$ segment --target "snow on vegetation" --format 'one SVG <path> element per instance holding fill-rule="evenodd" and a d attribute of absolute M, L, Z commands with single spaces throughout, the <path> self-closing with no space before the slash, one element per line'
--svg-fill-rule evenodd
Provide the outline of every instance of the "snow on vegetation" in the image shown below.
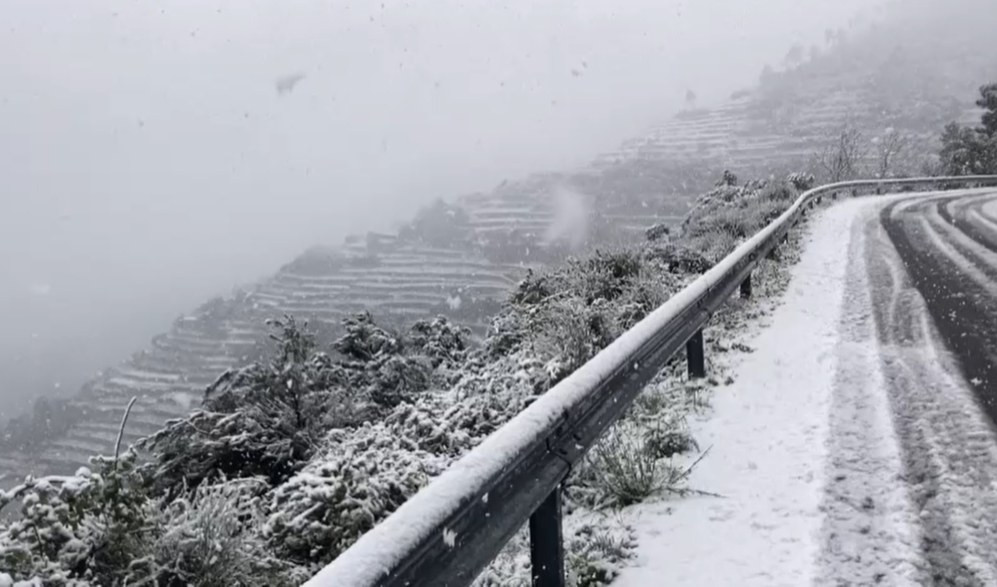
<path fill-rule="evenodd" d="M 528 273 L 496 316 L 482 345 L 471 346 L 469 332 L 442 318 L 420 321 L 400 333 L 381 327 L 369 313 L 347 318 L 344 335 L 328 348 L 320 348 L 306 326 L 289 317 L 271 323 L 277 350 L 269 358 L 223 374 L 207 390 L 201 406 L 140 443 L 148 458 L 142 463 L 131 449 L 118 459 L 94 459 L 93 468 L 68 477 L 31 479 L 0 496 L 0 509 L 20 510 L 13 520 L 0 524 L 0 585 L 25 581 L 53 585 L 187 584 L 192 585 L 298 585 L 321 569 L 460 458 L 719 261 L 737 245 L 787 209 L 809 178 L 739 184 L 729 173 L 698 204 L 674 235 L 652 229 L 653 240 L 629 249 L 599 252 L 542 272 Z M 680 364 L 670 364 L 568 480 L 565 503 L 567 560 L 573 584 L 607 585 L 633 557 L 636 535 L 615 513 L 621 508 L 666 493 L 688 495 L 688 476 L 700 453 L 686 423 L 687 415 L 703 406 L 709 388 L 725 377 L 717 362 L 708 381 L 686 381 Z M 480 585 L 529 585 L 528 540 L 521 533 L 477 580 Z M 738 350 L 723 341 L 758 314 L 754 303 L 735 302 L 712 322 L 708 358 Z M 779 273 L 780 263 L 764 262 L 761 272 Z M 695 456 L 677 465 L 683 452 Z"/>
<path fill-rule="evenodd" d="M 739 379 L 719 389 L 708 414 L 698 413 L 689 419 L 699 442 L 711 446 L 714 454 L 696 469 L 695 488 L 718 494 L 645 505 L 625 511 L 625 519 L 632 520 L 639 544 L 634 564 L 624 571 L 617 584 L 628 586 L 651 585 L 666 572 L 671 584 L 812 585 L 822 519 L 818 514 L 822 497 L 831 388 L 835 381 L 835 363 L 828 358 L 835 352 L 849 251 L 846 240 L 855 209 L 872 201 L 858 199 L 830 210 L 810 236 L 802 261 L 783 273 L 792 275 L 793 285 L 765 328 L 728 332 L 732 344 L 752 349 L 733 370 Z M 785 342 L 805 339 L 809 344 L 795 346 Z"/>

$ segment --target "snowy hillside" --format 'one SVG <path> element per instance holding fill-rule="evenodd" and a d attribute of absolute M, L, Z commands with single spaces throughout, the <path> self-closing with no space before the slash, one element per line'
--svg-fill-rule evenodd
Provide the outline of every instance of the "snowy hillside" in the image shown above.
<path fill-rule="evenodd" d="M 261 356 L 269 347 L 264 320 L 288 313 L 309 321 L 325 342 L 333 339 L 341 319 L 353 312 L 369 310 L 387 325 L 402 325 L 415 319 L 444 314 L 481 335 L 509 292 L 528 269 L 563 260 L 569 252 L 641 240 L 645 228 L 658 223 L 673 224 L 687 212 L 694 196 L 707 189 L 725 168 L 748 178 L 806 168 L 810 157 L 847 123 L 862 129 L 869 141 L 891 127 L 909 134 L 914 147 L 899 173 L 917 171 L 926 153 L 934 151 L 938 129 L 945 121 L 975 116 L 970 97 L 979 80 L 997 76 L 991 36 L 983 23 L 963 23 L 950 35 L 937 34 L 937 22 L 920 19 L 915 11 L 902 11 L 853 38 L 830 34 L 828 46 L 778 72 L 765 73 L 756 88 L 740 93 L 718 108 L 686 112 L 596 159 L 589 168 L 569 173 L 546 173 L 504 183 L 492 190 L 432 205 L 396 234 L 374 234 L 352 237 L 337 249 L 317 248 L 288 264 L 271 278 L 230 299 L 216 300 L 178 320 L 171 331 L 156 338 L 152 345 L 88 383 L 76 398 L 43 406 L 34 417 L 15 422 L 4 432 L 0 476 L 71 471 L 93 452 L 109 453 L 122 407 L 132 395 L 140 396 L 127 437 L 130 441 L 156 429 L 168 419 L 182 415 L 199 400 L 202 391 L 221 371 Z M 933 30 L 932 45 L 919 42 Z"/>
<path fill-rule="evenodd" d="M 311 575 L 459 457 L 655 308 L 786 208 L 798 192 L 787 182 L 753 182 L 736 186 L 729 177 L 704 196 L 673 239 L 649 241 L 627 249 L 579 258 L 561 267 L 531 273 L 514 288 L 480 346 L 471 347 L 468 332 L 443 319 L 418 322 L 398 334 L 382 328 L 368 313 L 349 318 L 333 346 L 319 344 L 296 322 L 287 320 L 271 325 L 277 347 L 253 363 L 216 380 L 201 407 L 164 428 L 142 445 L 150 462 L 142 466 L 128 450 L 118 461 L 99 461 L 74 475 L 31 479 L 0 496 L 0 505 L 21 506 L 21 518 L 0 529 L 0 563 L 14 578 L 83 579 L 99 584 L 237 577 L 242 584 L 291 585 Z M 636 502 L 659 489 L 657 482 L 632 492 L 606 473 L 635 438 L 617 435 L 574 480 L 579 516 L 573 524 L 574 571 L 596 585 L 612 577 L 633 546 L 616 553 L 592 537 L 626 533 L 601 514 L 606 507 Z M 664 387 L 641 404 L 641 421 L 657 430 L 655 463 L 694 446 L 669 395 L 676 392 Z M 522 581 L 521 552 L 514 549 L 481 579 L 486 585 Z M 727 327 L 734 330 L 750 315 L 751 305 L 733 309 Z M 685 476 L 679 469 L 669 472 L 668 488 L 683 493 Z M 216 533 L 218 557 L 198 546 L 206 533 Z M 707 382 L 679 386 L 678 393 L 696 395 Z M 723 348 L 723 338 L 710 338 L 710 354 Z M 767 271 L 777 273 L 784 264 L 772 260 Z M 100 552 L 101 564 L 86 561 Z M 112 553 L 99 545 L 115 543 Z"/>

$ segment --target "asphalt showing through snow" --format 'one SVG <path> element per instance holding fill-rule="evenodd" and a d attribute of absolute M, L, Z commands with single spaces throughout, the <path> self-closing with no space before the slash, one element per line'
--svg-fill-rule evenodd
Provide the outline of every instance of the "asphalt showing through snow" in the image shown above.
<path fill-rule="evenodd" d="M 956 356 L 966 380 L 971 383 L 986 413 L 997 423 L 997 293 L 997 215 L 988 214 L 987 203 L 997 204 L 997 193 L 921 200 L 903 200 L 884 207 L 880 215 L 881 221 L 914 285 L 925 301 L 927 309 L 947 346 Z"/>
<path fill-rule="evenodd" d="M 997 193 L 978 191 L 897 199 L 882 206 L 877 217 L 871 215 L 862 222 L 864 277 L 871 294 L 871 303 L 880 358 L 879 372 L 884 380 L 902 466 L 899 480 L 906 488 L 906 499 L 919 553 L 917 583 L 939 585 L 997 585 L 997 442 L 993 433 L 997 415 Z M 886 568 L 866 576 L 864 582 L 898 583 Z M 861 505 L 873 511 L 879 506 L 870 497 Z M 870 518 L 882 518 L 890 513 L 875 513 Z M 871 478 L 868 473 L 859 473 L 858 480 Z"/>

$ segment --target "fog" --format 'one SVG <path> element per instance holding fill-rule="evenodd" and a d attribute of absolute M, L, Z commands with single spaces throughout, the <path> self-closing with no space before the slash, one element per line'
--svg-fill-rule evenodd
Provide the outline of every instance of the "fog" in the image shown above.
<path fill-rule="evenodd" d="M 679 109 L 692 89 L 700 107 L 717 103 L 732 91 L 753 83 L 764 64 L 778 65 L 792 44 L 822 44 L 825 29 L 843 26 L 873 4 L 867 0 L 547 0 L 383 2 L 215 1 L 0 0 L 0 324 L 0 419 L 22 409 L 25 397 L 61 387 L 72 391 L 88 375 L 138 349 L 179 315 L 210 297 L 268 275 L 311 244 L 337 244 L 347 232 L 390 228 L 432 199 L 483 189 L 536 170 L 574 168 Z"/>

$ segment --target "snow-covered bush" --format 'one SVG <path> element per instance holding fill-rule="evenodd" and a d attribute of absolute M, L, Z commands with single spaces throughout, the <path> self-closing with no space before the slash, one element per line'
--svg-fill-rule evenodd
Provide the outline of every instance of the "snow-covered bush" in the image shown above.
<path fill-rule="evenodd" d="M 644 269 L 642 260 L 636 251 L 621 251 L 608 254 L 596 251 L 595 255 L 586 260 L 575 274 L 579 277 L 581 288 L 581 294 L 586 303 L 591 304 L 598 300 L 612 301 L 620 297 L 623 293 L 641 274 Z"/>
<path fill-rule="evenodd" d="M 363 362 L 369 361 L 381 354 L 400 352 L 402 345 L 400 337 L 378 326 L 369 312 L 363 312 L 356 315 L 349 317 L 343 321 L 346 333 L 333 344 L 335 350 L 347 357 Z"/>
<path fill-rule="evenodd" d="M 609 585 L 619 574 L 625 563 L 632 558 L 636 542 L 633 529 L 606 515 L 585 514 L 579 517 L 566 519 L 564 525 L 564 562 L 567 584 L 573 587 L 596 587 L 600 585 Z M 533 584 L 530 565 L 530 546 L 528 529 L 525 527 L 514 535 L 491 564 L 487 566 L 473 583 L 474 587 L 528 587 Z"/>
<path fill-rule="evenodd" d="M 344 385 L 355 392 L 361 392 L 380 408 L 391 408 L 402 402 L 413 400 L 415 394 L 427 390 L 431 381 L 434 357 L 414 356 L 406 352 L 406 341 L 400 336 L 378 326 L 368 312 L 345 319 L 346 334 L 334 343 L 334 349 L 347 359 L 340 364 L 345 377 Z M 449 329 L 449 323 L 441 319 L 421 327 L 416 331 L 417 343 L 425 343 L 424 339 L 446 339 L 447 335 L 440 332 Z M 432 352 L 441 351 L 441 347 L 431 345 L 428 350 Z M 436 340 L 442 344 L 456 344 L 451 340 Z M 417 350 L 427 350 L 426 344 L 417 344 Z"/>
<path fill-rule="evenodd" d="M 576 518 L 565 519 L 564 531 L 565 565 L 567 584 L 573 587 L 593 587 L 610 584 L 618 575 L 626 561 L 632 558 L 636 542 L 633 529 L 607 516 L 587 514 Z M 531 576 L 529 537 L 528 530 L 524 527 L 510 541 L 491 564 L 483 570 L 474 583 L 474 587 L 528 587 L 533 584 Z"/>
<path fill-rule="evenodd" d="M 801 192 L 807 191 L 813 188 L 816 182 L 816 178 L 812 173 L 797 172 L 788 174 L 787 179 L 788 184 L 798 191 Z"/>
<path fill-rule="evenodd" d="M 274 491 L 270 503 L 270 516 L 264 528 L 274 550 L 289 560 L 313 567 L 329 562 L 358 538 L 410 497 L 449 462 L 419 448 L 415 441 L 401 434 L 391 424 L 369 423 L 349 433 L 339 430 L 330 432 L 325 451 L 308 466 Z"/>
<path fill-rule="evenodd" d="M 350 415 L 331 411 L 332 406 L 343 408 L 342 395 L 348 393 L 338 385 L 343 375 L 325 354 L 316 350 L 314 339 L 291 318 L 271 322 L 280 332 L 274 336 L 279 348 L 269 363 L 255 363 L 236 371 L 226 371 L 207 391 L 203 406 L 186 418 L 173 421 L 142 444 L 155 455 L 152 474 L 158 486 L 172 494 L 214 479 L 264 476 L 275 484 L 285 480 L 306 463 L 313 454 L 326 429 L 349 419 Z"/>
<path fill-rule="evenodd" d="M 645 230 L 645 238 L 649 241 L 667 240 L 671 233 L 671 228 L 669 224 L 659 223 Z"/>
<path fill-rule="evenodd" d="M 529 273 L 516 289 L 506 307 L 494 321 L 485 345 L 492 360 L 523 353 L 542 364 L 545 377 L 537 373 L 535 392 L 540 394 L 573 371 L 654 309 L 685 282 L 669 274 L 666 265 L 654 255 L 637 247 L 605 253 L 599 252 L 585 260 L 572 259 L 558 269 L 541 274 Z"/>
<path fill-rule="evenodd" d="M 207 391 L 203 405 L 186 418 L 172 422 L 141 445 L 149 450 L 149 464 L 136 468 L 133 453 L 93 474 L 85 470 L 73 477 L 30 480 L 10 494 L 0 494 L 0 508 L 17 499 L 23 503 L 21 519 L 0 527 L 0 569 L 14 581 L 37 578 L 46 585 L 93 584 L 294 585 L 345 549 L 447 467 L 785 209 L 802 184 L 797 180 L 739 183 L 729 173 L 703 196 L 675 235 L 627 249 L 599 253 L 525 276 L 495 317 L 482 345 L 472 348 L 468 332 L 442 318 L 419 321 L 400 334 L 378 326 L 368 312 L 344 320 L 344 333 L 325 354 L 305 327 L 290 317 L 272 323 L 276 345 L 273 356 L 222 375 Z M 665 393 L 659 380 L 568 479 L 566 541 L 568 570 L 574 585 L 600 585 L 610 582 L 634 547 L 629 531 L 603 519 L 591 521 L 590 510 L 631 504 L 659 491 L 680 490 L 689 472 L 672 466 L 672 456 L 697 448 L 676 408 L 684 401 L 683 389 Z M 529 585 L 528 543 L 520 537 L 482 576 L 479 585 Z M 735 328 L 721 313 L 713 328 Z M 664 366 L 674 379 L 678 366 Z"/>
<path fill-rule="evenodd" d="M 142 444 L 154 454 L 154 477 L 158 487 L 173 494 L 214 478 L 265 477 L 275 486 L 289 478 L 311 459 L 330 429 L 350 429 L 386 414 L 400 403 L 413 401 L 416 395 L 428 389 L 437 370 L 443 380 L 453 381 L 456 366 L 466 352 L 466 332 L 443 319 L 415 324 L 410 343 L 378 326 L 367 312 L 344 320 L 346 333 L 334 343 L 337 359 L 318 350 L 314 337 L 291 317 L 270 323 L 275 329 L 276 352 L 268 362 L 257 362 L 238 370 L 226 372 L 208 389 L 202 407 L 185 418 L 173 421 Z"/>
<path fill-rule="evenodd" d="M 572 496 L 590 508 L 621 507 L 640 502 L 661 490 L 664 480 L 659 462 L 661 458 L 655 448 L 644 436 L 641 429 L 630 422 L 623 421 L 610 430 L 590 452 L 574 480 Z"/>
<path fill-rule="evenodd" d="M 411 326 L 409 336 L 410 343 L 416 351 L 430 359 L 432 366 L 438 369 L 442 364 L 448 369 L 458 369 L 465 360 L 470 347 L 470 333 L 469 329 L 450 323 L 446 318 L 438 317 L 432 320 L 419 320 Z"/>
<path fill-rule="evenodd" d="M 604 518 L 602 519 L 587 521 L 572 531 L 567 540 L 566 549 L 566 561 L 568 578 L 572 584 L 578 587 L 592 587 L 609 584 L 615 579 L 626 562 L 633 557 L 633 552 L 636 546 L 636 541 L 632 528 L 610 523 Z"/>
<path fill-rule="evenodd" d="M 728 254 L 743 240 L 754 234 L 785 211 L 799 192 L 809 181 L 810 176 L 794 172 L 786 181 L 750 181 L 740 186 L 728 181 L 719 181 L 715 189 L 699 197 L 695 206 L 681 226 L 681 239 L 685 245 L 703 256 L 711 266 Z"/>
<path fill-rule="evenodd" d="M 46 586 L 116 585 L 133 576 L 132 564 L 147 555 L 155 538 L 156 507 L 148 496 L 136 467 L 136 453 L 130 451 L 118 460 L 95 457 L 92 462 L 96 472 L 83 467 L 73 476 L 33 478 L 7 492 L 0 491 L 0 509 L 16 503 L 20 503 L 20 517 L 6 526 L 0 526 L 0 568 L 15 581 L 37 581 Z"/>
<path fill-rule="evenodd" d="M 267 488 L 266 481 L 261 479 L 244 479 L 200 486 L 191 494 L 164 504 L 160 518 L 159 535 L 149 555 L 144 560 L 132 562 L 132 568 L 144 568 L 144 573 L 153 585 L 197 585 L 203 587 L 218 587 L 258 585 L 298 585 L 309 576 L 305 571 L 277 558 L 268 548 L 260 533 L 263 522 L 261 501 Z"/>

